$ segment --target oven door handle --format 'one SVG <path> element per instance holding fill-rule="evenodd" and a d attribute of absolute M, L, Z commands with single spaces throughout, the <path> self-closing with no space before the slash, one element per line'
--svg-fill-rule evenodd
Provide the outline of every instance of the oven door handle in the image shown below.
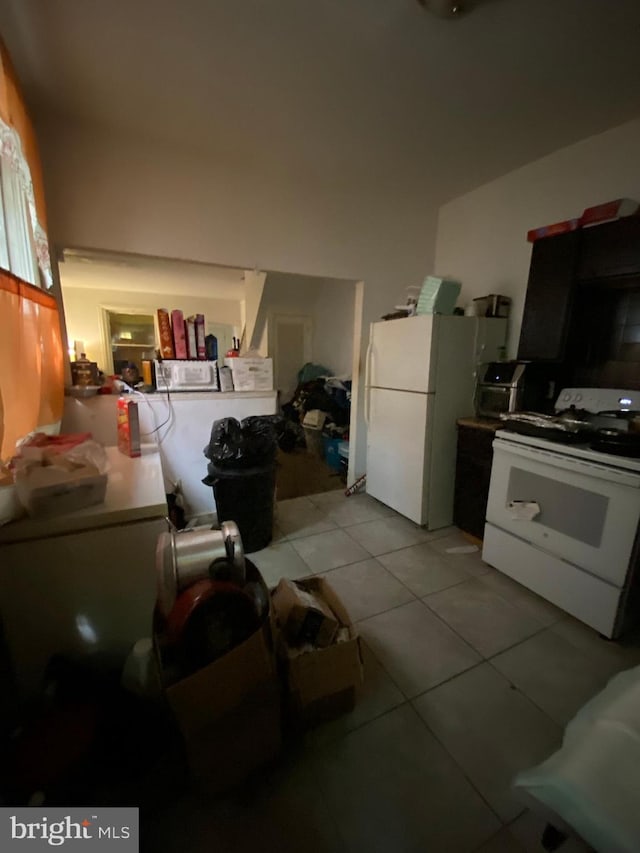
<path fill-rule="evenodd" d="M 525 447 L 514 442 L 496 437 L 493 443 L 494 454 L 497 451 L 516 456 L 522 459 L 555 467 L 577 474 L 594 477 L 617 484 L 640 489 L 640 473 L 630 473 L 576 457 L 570 457 L 529 446 Z"/>

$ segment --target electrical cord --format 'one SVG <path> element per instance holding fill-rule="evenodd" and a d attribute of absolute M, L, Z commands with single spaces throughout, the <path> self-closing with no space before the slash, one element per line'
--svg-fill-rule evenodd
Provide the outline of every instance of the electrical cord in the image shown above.
<path fill-rule="evenodd" d="M 145 435 L 152 435 L 156 433 L 170 422 L 175 417 L 175 413 L 171 399 L 168 383 L 163 371 L 159 371 L 162 375 L 162 379 L 165 385 L 165 389 L 169 411 L 167 418 L 163 422 Z M 153 411 L 153 407 L 146 397 L 144 398 Z M 159 439 L 157 443 L 161 444 L 166 435 Z M 154 423 L 156 423 L 155 414 L 154 410 Z M 156 371 L 156 379 L 157 377 L 158 371 Z M 140 394 L 142 392 L 136 392 Z"/>
<path fill-rule="evenodd" d="M 141 437 L 153 436 L 173 420 L 175 414 L 166 377 L 162 374 L 162 378 L 166 387 L 167 402 L 169 410 L 167 418 L 160 424 L 157 423 L 156 413 L 153 406 L 146 395 L 131 386 L 123 380 L 119 380 L 120 385 L 129 393 L 137 395 L 142 397 L 150 408 L 155 427 L 151 431 L 141 432 Z M 158 445 L 161 445 L 169 430 L 162 437 L 158 437 Z"/>

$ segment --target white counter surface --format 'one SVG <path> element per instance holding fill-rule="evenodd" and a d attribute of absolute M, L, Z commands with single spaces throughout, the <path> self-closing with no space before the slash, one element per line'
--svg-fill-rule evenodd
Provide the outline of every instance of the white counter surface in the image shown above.
<path fill-rule="evenodd" d="M 105 447 L 109 464 L 107 489 L 104 502 L 75 512 L 49 518 L 37 519 L 25 518 L 0 527 L 0 544 L 38 539 L 148 519 L 161 518 L 167 515 L 167 507 L 160 454 L 156 445 L 144 445 L 142 456 L 138 458 L 131 458 L 123 454 L 115 447 Z"/>
<path fill-rule="evenodd" d="M 232 401 L 249 400 L 259 398 L 271 399 L 275 400 L 277 391 L 252 391 L 238 392 L 196 391 L 192 392 L 186 391 L 172 391 L 170 394 L 172 401 L 177 402 L 198 400 L 213 401 L 219 401 L 228 400 Z M 167 400 L 167 392 L 160 391 L 153 393 L 144 394 L 144 399 L 137 394 L 132 397 L 137 403 L 146 400 L 152 403 L 161 403 L 166 404 Z"/>
<path fill-rule="evenodd" d="M 216 509 L 211 487 L 203 485 L 202 480 L 207 474 L 207 460 L 202 452 L 209 442 L 213 422 L 222 418 L 233 417 L 239 420 L 249 416 L 276 414 L 277 408 L 277 391 L 259 392 L 171 392 L 169 402 L 165 392 L 145 395 L 134 394 L 132 399 L 137 403 L 142 441 L 157 443 L 159 450 L 165 481 L 165 493 L 173 492 L 178 484 L 184 500 L 187 518 L 208 516 Z M 66 397 L 62 433 L 90 432 L 97 441 L 107 447 L 117 444 L 116 395 L 99 395 L 86 399 Z"/>

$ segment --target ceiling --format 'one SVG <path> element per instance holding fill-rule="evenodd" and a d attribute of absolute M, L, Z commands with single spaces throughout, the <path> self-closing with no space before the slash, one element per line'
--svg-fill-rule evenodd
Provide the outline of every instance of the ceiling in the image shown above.
<path fill-rule="evenodd" d="M 228 267 L 131 255 L 86 251 L 65 250 L 63 262 L 58 265 L 62 288 L 76 288 L 174 295 L 179 291 L 181 295 L 240 301 L 245 298 L 244 271 Z"/>
<path fill-rule="evenodd" d="M 251 168 L 296 173 L 322 181 L 373 182 L 426 192 L 431 203 L 444 201 L 538 157 L 640 115 L 640 0 L 476 0 L 470 13 L 450 21 L 430 14 L 414 0 L 149 0 L 0 0 L 0 27 L 37 119 L 52 113 L 172 143 L 185 153 L 191 150 Z"/>

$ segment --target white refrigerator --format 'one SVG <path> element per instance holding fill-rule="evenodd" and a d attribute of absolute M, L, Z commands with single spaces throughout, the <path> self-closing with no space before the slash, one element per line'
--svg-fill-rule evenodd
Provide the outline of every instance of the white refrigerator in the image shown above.
<path fill-rule="evenodd" d="M 415 317 L 372 323 L 366 360 L 365 418 L 367 425 L 367 493 L 413 521 L 430 529 L 438 529 L 452 524 L 457 440 L 456 419 L 473 415 L 476 378 L 480 364 L 498 360 L 506 340 L 507 320 L 500 318 L 482 318 L 447 315 L 422 315 Z"/>

